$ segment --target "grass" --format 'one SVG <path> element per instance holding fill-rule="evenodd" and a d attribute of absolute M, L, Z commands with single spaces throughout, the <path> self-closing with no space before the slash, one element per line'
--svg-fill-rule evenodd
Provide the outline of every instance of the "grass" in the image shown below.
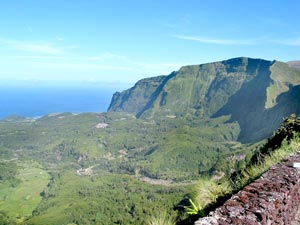
<path fill-rule="evenodd" d="M 241 175 L 234 185 L 235 189 L 239 189 L 250 183 L 259 177 L 265 172 L 272 166 L 276 164 L 281 162 L 282 160 L 291 154 L 295 153 L 295 152 L 300 150 L 300 140 L 299 133 L 298 135 L 294 135 L 294 139 L 288 145 L 287 141 L 283 141 L 282 146 L 278 149 L 274 151 L 269 155 L 265 156 L 264 162 L 256 164 L 253 165 L 246 169 L 242 171 Z"/>
<path fill-rule="evenodd" d="M 191 206 L 187 208 L 186 213 L 198 211 L 198 215 L 204 215 L 204 209 L 210 205 L 216 203 L 219 197 L 225 196 L 232 193 L 236 192 L 253 181 L 259 177 L 265 172 L 272 166 L 276 164 L 281 162 L 286 157 L 300 150 L 300 135 L 294 135 L 294 139 L 288 145 L 287 140 L 283 142 L 281 147 L 273 152 L 269 155 L 265 156 L 264 161 L 244 169 L 236 180 L 232 182 L 227 179 L 225 179 L 219 184 L 209 178 L 201 179 L 194 185 L 190 200 Z"/>
<path fill-rule="evenodd" d="M 31 122 L 7 121 L 0 121 L 0 141 L 4 150 L 9 150 L 10 155 L 1 150 L 0 154 L 10 161 L 14 156 L 20 160 L 31 159 L 37 161 L 52 174 L 49 187 L 43 189 L 47 182 L 39 188 L 37 178 L 25 174 L 32 173 L 39 174 L 39 166 L 20 165 L 18 177 L 23 181 L 17 188 L 11 189 L 7 186 L 1 186 L 1 210 L 9 211 L 9 218 L 25 218 L 34 211 L 33 215 L 24 222 L 32 224 L 42 224 L 45 220 L 49 224 L 75 223 L 80 224 L 111 224 L 111 222 L 130 224 L 142 224 L 149 215 L 156 214 L 157 208 L 166 207 L 171 212 L 173 206 L 179 202 L 187 191 L 187 186 L 177 186 L 177 182 L 189 181 L 193 178 L 199 177 L 199 161 L 208 161 L 201 170 L 207 171 L 213 166 L 218 154 L 233 154 L 240 149 L 243 145 L 232 151 L 230 147 L 236 139 L 239 132 L 238 125 L 231 123 L 223 123 L 229 118 L 203 119 L 194 117 L 183 119 L 163 117 L 156 121 L 136 119 L 130 115 L 122 113 L 110 113 L 106 114 L 65 114 L 46 116 Z M 170 186 L 163 186 L 146 184 L 137 180 L 134 176 L 136 169 L 140 169 L 141 175 L 159 179 L 171 179 L 175 182 Z M 97 165 L 91 177 L 83 177 L 76 174 L 76 169 L 89 167 L 93 165 Z M 27 192 L 32 184 L 38 189 L 35 199 Z M 97 123 L 103 123 L 110 124 L 104 129 L 96 128 Z M 112 156 L 109 161 L 105 157 L 109 152 Z M 21 208 L 29 202 L 26 212 Z M 43 197 L 42 202 L 39 195 L 43 191 Z M 126 151 L 126 155 L 119 153 Z M 12 197 L 16 193 L 16 200 Z M 84 212 L 85 217 L 80 214 Z"/>
<path fill-rule="evenodd" d="M 42 199 L 40 194 L 49 182 L 49 174 L 40 167 L 36 162 L 28 161 L 26 162 L 18 162 L 18 173 L 17 178 L 22 182 L 15 187 L 11 187 L 8 182 L 0 183 L 0 211 L 4 211 L 8 216 L 12 218 L 16 218 L 18 222 L 22 222 L 27 217 L 31 216 L 32 212 L 37 206 Z"/>
<path fill-rule="evenodd" d="M 276 100 L 279 95 L 289 90 L 289 85 L 291 84 L 295 85 L 299 85 L 300 83 L 299 69 L 289 67 L 289 65 L 281 62 L 276 62 L 275 64 L 271 66 L 271 78 L 273 82 L 267 89 L 267 97 L 266 108 L 270 108 L 277 104 Z"/>
<path fill-rule="evenodd" d="M 25 222 L 29 224 L 43 224 L 46 220 L 48 224 L 66 224 L 70 223 L 81 224 L 100 224 L 104 225 L 117 224 L 145 224 L 145 220 L 162 209 L 166 210 L 166 216 L 172 213 L 172 206 L 181 200 L 181 194 L 186 191 L 185 187 L 168 187 L 157 185 L 151 185 L 137 180 L 131 176 L 113 174 L 103 171 L 99 171 L 91 176 L 79 176 L 73 171 L 65 171 L 54 175 L 49 186 L 44 193 L 44 198 L 37 208 L 33 217 Z"/>
<path fill-rule="evenodd" d="M 203 178 L 198 181 L 197 184 L 194 185 L 193 190 L 191 194 L 191 199 L 189 199 L 191 205 L 190 207 L 186 207 L 186 212 L 189 214 L 195 214 L 198 210 L 198 214 L 203 215 L 203 210 L 209 205 L 216 203 L 219 197 L 225 195 L 230 194 L 233 190 L 230 183 L 227 181 L 223 181 L 222 183 L 218 183 L 215 181 L 207 177 L 208 178 Z"/>
<path fill-rule="evenodd" d="M 249 150 L 247 146 L 236 141 L 240 130 L 237 123 L 226 123 L 227 117 L 207 119 L 191 117 L 183 119 L 162 117 L 156 121 L 136 119 L 129 115 L 117 113 L 108 114 L 92 114 L 47 116 L 32 122 L 21 123 L 0 121 L 0 141 L 5 149 L 11 150 L 11 154 L 2 153 L 7 161 L 12 160 L 14 156 L 22 160 L 31 158 L 43 165 L 51 174 L 51 180 L 48 186 L 44 189 L 50 177 L 40 177 L 43 170 L 39 165 L 28 161 L 23 164 L 19 164 L 19 173 L 16 177 L 23 182 L 14 188 L 1 182 L 0 205 L 0 210 L 11 218 L 17 218 L 21 221 L 29 216 L 24 222 L 30 224 L 43 224 L 46 220 L 48 224 L 65 224 L 69 223 L 86 224 L 145 224 L 145 219 L 153 224 L 173 222 L 171 217 L 160 215 L 157 209 L 165 208 L 170 216 L 173 206 L 179 203 L 189 187 L 178 184 L 209 174 L 213 171 L 221 171 L 225 174 L 229 174 L 235 163 L 230 157 L 234 155 L 246 155 Z M 197 211 L 204 209 L 207 204 L 213 204 L 222 194 L 230 192 L 232 187 L 226 183 L 219 184 L 215 182 L 203 179 L 198 183 L 197 192 L 193 193 L 193 198 Z M 142 176 L 158 179 L 173 180 L 173 184 L 169 186 L 152 185 L 138 181 L 134 175 L 137 168 Z M 78 176 L 75 171 L 80 168 L 86 168 L 96 164 L 92 176 Z M 100 129 L 96 128 L 97 123 L 106 123 L 110 125 L 106 128 Z M 111 159 L 103 158 L 108 152 L 112 155 Z M 154 220 L 150 215 L 157 215 Z M 43 198 L 41 202 L 41 191 Z"/>
<path fill-rule="evenodd" d="M 173 214 L 171 214 L 165 210 L 158 210 L 156 214 L 157 215 L 153 215 L 146 221 L 146 225 L 175 225 L 176 223 L 175 219 L 175 215 Z"/>

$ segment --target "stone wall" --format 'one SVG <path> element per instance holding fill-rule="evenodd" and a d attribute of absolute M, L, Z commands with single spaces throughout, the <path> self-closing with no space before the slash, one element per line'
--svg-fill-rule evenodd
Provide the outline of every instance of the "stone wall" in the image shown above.
<path fill-rule="evenodd" d="M 293 162 L 300 162 L 300 153 L 298 153 L 290 156 L 281 163 L 272 167 L 258 179 L 244 188 L 224 203 L 224 205 L 211 212 L 208 217 L 202 218 L 195 222 L 195 225 L 227 225 L 225 224 L 252 225 L 292 224 L 294 225 L 299 224 L 300 200 L 300 168 L 293 168 Z"/>

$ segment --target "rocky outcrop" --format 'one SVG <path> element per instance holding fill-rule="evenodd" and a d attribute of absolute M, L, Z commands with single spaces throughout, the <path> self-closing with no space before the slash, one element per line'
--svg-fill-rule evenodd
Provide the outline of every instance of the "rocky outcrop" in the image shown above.
<path fill-rule="evenodd" d="M 195 222 L 195 225 L 215 225 L 219 224 L 224 225 L 230 224 L 249 225 L 294 224 L 294 225 L 299 224 L 300 198 L 300 168 L 293 167 L 293 162 L 300 162 L 300 152 L 291 156 L 281 163 L 272 167 L 260 178 L 244 188 L 224 203 L 224 205 L 211 212 L 208 217 L 202 218 Z"/>

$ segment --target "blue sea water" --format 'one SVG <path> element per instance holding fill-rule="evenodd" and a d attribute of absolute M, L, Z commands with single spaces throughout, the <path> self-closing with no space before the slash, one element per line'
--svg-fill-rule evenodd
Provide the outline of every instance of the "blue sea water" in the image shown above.
<path fill-rule="evenodd" d="M 15 86 L 0 86 L 0 119 L 13 115 L 28 117 L 37 117 L 52 113 L 56 113 L 71 112 L 75 113 L 90 112 L 105 112 L 109 106 L 113 93 L 120 90 L 115 87 L 110 86 L 106 87 L 102 85 L 101 86 L 93 85 L 56 86 L 38 85 L 36 86 L 32 85 L 24 86 L 19 85 Z"/>

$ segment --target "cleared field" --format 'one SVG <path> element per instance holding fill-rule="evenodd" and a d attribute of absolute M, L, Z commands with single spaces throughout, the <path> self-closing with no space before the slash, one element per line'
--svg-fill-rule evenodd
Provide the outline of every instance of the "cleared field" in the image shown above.
<path fill-rule="evenodd" d="M 12 218 L 16 218 L 18 222 L 22 221 L 27 217 L 32 215 L 32 211 L 37 207 L 42 198 L 40 194 L 44 189 L 48 183 L 50 178 L 49 174 L 37 163 L 33 161 L 28 161 L 24 162 L 18 162 L 18 173 L 17 178 L 21 181 L 16 187 L 12 187 L 8 182 L 0 183 L 0 211 L 4 211 L 8 216 Z"/>

